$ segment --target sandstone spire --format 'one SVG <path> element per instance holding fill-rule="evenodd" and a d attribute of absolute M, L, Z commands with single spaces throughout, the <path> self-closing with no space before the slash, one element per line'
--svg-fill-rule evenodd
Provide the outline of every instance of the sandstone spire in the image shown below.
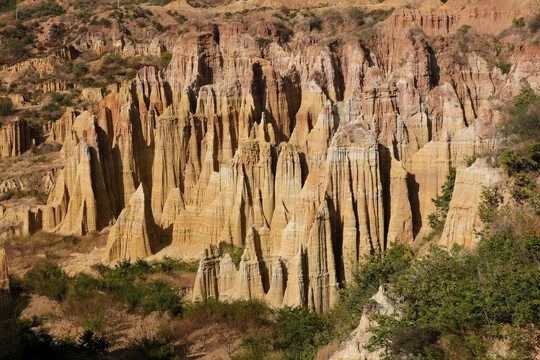
<path fill-rule="evenodd" d="M 127 206 L 121 213 L 116 223 L 112 228 L 108 238 L 106 249 L 106 260 L 111 261 L 122 259 L 135 260 L 140 258 L 142 259 L 152 255 L 157 248 L 159 244 L 158 230 L 153 219 L 150 202 L 150 198 L 142 182 L 133 194 Z"/>

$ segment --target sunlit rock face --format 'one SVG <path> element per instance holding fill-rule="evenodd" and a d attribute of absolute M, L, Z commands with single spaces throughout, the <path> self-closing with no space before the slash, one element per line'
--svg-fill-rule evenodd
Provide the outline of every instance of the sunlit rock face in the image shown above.
<path fill-rule="evenodd" d="M 495 34 L 509 26 L 516 13 L 508 9 L 495 19 L 489 11 L 455 13 L 401 8 L 361 38 L 344 35 L 333 41 L 324 41 L 318 32 L 298 31 L 285 42 L 277 26 L 269 23 L 227 23 L 191 29 L 167 45 L 174 56 L 165 71 L 145 66 L 133 80 L 110 89 L 94 113 L 70 110 L 49 129 L 49 141 L 62 142 L 66 165 L 58 174 L 47 204 L 40 208 L 42 230 L 63 233 L 85 234 L 111 227 L 105 260 L 144 258 L 167 246 L 179 257 L 201 259 L 193 298 L 263 298 L 274 306 L 302 305 L 325 312 L 335 302 L 337 285 L 351 278 L 351 264 L 364 255 L 384 251 L 392 241 L 412 244 L 428 232 L 427 217 L 434 209 L 433 202 L 452 167 L 462 167 L 466 158 L 497 147 L 494 125 L 500 117 L 494 98 L 514 96 L 525 82 L 538 85 L 538 45 L 525 45 L 514 53 L 510 73 L 506 75 L 480 55 L 471 51 L 456 62 L 448 38 L 466 23 L 486 34 Z M 496 182 L 496 175 L 476 165 L 458 170 L 455 195 L 440 243 L 474 246 L 475 202 L 482 187 Z M 245 249 L 239 264 L 217 249 L 222 241 Z M 102 94 L 87 93 L 97 101 Z"/>

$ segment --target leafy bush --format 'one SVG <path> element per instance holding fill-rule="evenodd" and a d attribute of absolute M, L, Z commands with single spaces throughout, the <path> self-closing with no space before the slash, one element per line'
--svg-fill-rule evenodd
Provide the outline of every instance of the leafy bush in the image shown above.
<path fill-rule="evenodd" d="M 264 359 L 266 354 L 268 354 L 271 342 L 268 336 L 262 335 L 256 336 L 250 335 L 244 338 L 243 338 L 240 345 L 243 351 L 239 354 L 230 358 L 233 360 L 245 360 L 260 359 Z"/>
<path fill-rule="evenodd" d="M 528 82 L 526 85 L 522 87 L 519 94 L 515 96 L 513 100 L 513 104 L 515 108 L 525 108 L 531 105 L 536 102 L 539 98 L 539 97 L 532 88 L 530 84 Z"/>
<path fill-rule="evenodd" d="M 525 21 L 523 17 L 517 18 L 519 19 L 514 18 L 512 22 L 513 22 L 514 27 L 519 28 L 524 27 L 526 25 Z"/>
<path fill-rule="evenodd" d="M 276 311 L 275 318 L 274 348 L 288 350 L 289 354 L 285 356 L 285 359 L 302 359 L 313 358 L 319 346 L 327 341 L 320 341 L 318 335 L 324 332 L 328 325 L 321 316 L 303 307 L 285 307 Z"/>
<path fill-rule="evenodd" d="M 27 272 L 24 277 L 25 287 L 35 291 L 39 294 L 47 297 L 53 300 L 60 300 L 64 299 L 67 291 L 69 278 L 59 266 L 51 262 L 46 262 L 43 266 L 35 268 Z"/>
<path fill-rule="evenodd" d="M 497 61 L 496 64 L 497 67 L 501 70 L 503 74 L 509 74 L 511 69 L 512 64 L 511 63 L 507 63 L 502 61 Z"/>
<path fill-rule="evenodd" d="M 75 245 L 76 244 L 77 244 L 79 240 L 78 239 L 76 236 L 72 235 L 65 235 L 67 236 L 63 236 L 61 240 L 62 242 L 62 243 Z"/>
<path fill-rule="evenodd" d="M 521 90 L 519 94 L 514 97 L 514 106 L 508 110 L 508 114 L 505 120 L 502 124 L 501 130 L 502 134 L 508 137 L 517 136 L 524 140 L 531 139 L 535 141 L 540 141 L 540 96 L 535 93 L 531 86 L 527 83 Z"/>
<path fill-rule="evenodd" d="M 429 224 L 433 229 L 440 229 L 444 225 L 449 209 L 449 205 L 452 198 L 455 182 L 456 172 L 456 168 L 451 168 L 448 176 L 446 181 L 442 187 L 442 194 L 437 196 L 437 197 L 431 201 L 434 203 L 436 208 L 436 212 L 431 214 L 428 216 Z"/>
<path fill-rule="evenodd" d="M 84 64 L 80 63 L 74 63 L 72 67 L 72 71 L 73 75 L 77 78 L 79 78 L 85 75 L 88 71 L 88 70 Z"/>
<path fill-rule="evenodd" d="M 58 4 L 55 0 L 48 0 L 47 2 L 34 6 L 23 9 L 19 11 L 19 18 L 22 20 L 35 19 L 47 16 L 56 16 L 64 14 L 65 12 L 64 8 Z"/>
<path fill-rule="evenodd" d="M 131 311 L 139 308 L 144 316 L 153 311 L 157 311 L 163 314 L 167 313 L 173 316 L 179 315 L 181 311 L 180 297 L 168 282 L 157 280 L 148 282 L 141 280 L 144 275 L 156 272 L 153 266 L 142 260 L 132 264 L 126 261 L 120 262 L 113 268 L 100 266 L 101 277 L 97 278 L 84 273 L 80 273 L 73 277 L 67 276 L 63 270 L 56 264 L 49 262 L 26 273 L 24 283 L 27 290 L 31 290 L 55 300 L 76 303 L 94 298 L 102 293 L 109 293 L 126 305 L 127 309 Z M 78 241 L 76 237 L 70 236 L 64 236 L 61 242 L 71 244 Z M 87 329 L 97 331 L 94 326 Z"/>
<path fill-rule="evenodd" d="M 6 98 L 0 98 L 0 116 L 6 116 L 12 114 L 13 104 L 10 98 L 4 97 Z"/>
<path fill-rule="evenodd" d="M 500 203 L 502 203 L 503 197 L 499 192 L 496 187 L 483 187 L 481 195 L 480 203 L 478 209 L 478 215 L 481 221 L 486 224 L 492 222 L 496 219 L 497 215 L 497 210 Z"/>
<path fill-rule="evenodd" d="M 161 32 L 165 32 L 167 29 L 168 28 L 162 25 L 162 24 L 155 20 L 152 21 L 152 25 L 157 31 Z"/>
<path fill-rule="evenodd" d="M 394 315 L 378 315 L 373 318 L 379 323 L 372 329 L 374 336 L 370 341 L 368 350 L 382 349 L 390 356 L 404 356 L 418 358 L 454 358 L 467 359 L 486 358 L 487 340 L 492 336 L 508 339 L 513 331 L 522 334 L 528 326 L 540 326 L 540 272 L 536 263 L 540 256 L 539 238 L 531 232 L 517 236 L 506 230 L 496 234 L 485 235 L 479 244 L 477 253 L 468 252 L 456 246 L 449 252 L 436 247 L 427 255 L 412 262 L 408 268 L 401 270 L 399 276 L 393 278 L 388 295 L 400 302 L 401 318 Z M 524 342 L 515 339 L 510 350 L 515 353 L 523 350 Z M 529 358 L 525 356 L 521 352 L 517 358 Z"/>
<path fill-rule="evenodd" d="M 514 175 L 521 171 L 530 171 L 537 172 L 540 168 L 540 142 L 534 142 L 527 146 L 524 151 L 508 149 L 501 153 L 499 161 L 502 168 L 507 171 L 509 175 Z"/>
<path fill-rule="evenodd" d="M 198 268 L 198 262 L 191 263 L 187 263 L 183 261 L 165 256 L 161 262 L 156 263 L 152 265 L 153 269 L 157 272 L 168 273 L 174 271 L 178 271 L 197 272 Z"/>
<path fill-rule="evenodd" d="M 107 349 L 110 345 L 106 339 L 101 335 L 97 335 L 94 331 L 85 329 L 83 333 L 80 338 L 80 349 L 85 352 L 91 354 L 103 354 Z"/>
<path fill-rule="evenodd" d="M 157 311 L 161 314 L 167 313 L 174 316 L 177 315 L 181 312 L 180 298 L 167 282 L 157 280 L 143 286 L 142 303 L 144 314 L 147 314 L 153 311 Z"/>
<path fill-rule="evenodd" d="M 513 150 L 508 149 L 503 152 L 500 156 L 499 162 L 502 168 L 511 174 L 518 172 L 522 169 L 522 152 L 517 152 Z"/>
<path fill-rule="evenodd" d="M 5 0 L 1 2 L 0 3 L 0 13 L 5 13 L 3 12 L 11 11 L 15 10 L 16 0 Z"/>

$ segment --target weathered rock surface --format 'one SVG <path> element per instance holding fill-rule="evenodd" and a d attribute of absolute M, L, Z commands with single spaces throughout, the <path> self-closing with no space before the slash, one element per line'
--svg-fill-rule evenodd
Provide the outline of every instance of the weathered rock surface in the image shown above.
<path fill-rule="evenodd" d="M 30 132 L 28 124 L 25 120 L 17 118 L 0 127 L 0 157 L 10 157 L 20 155 L 31 148 Z"/>
<path fill-rule="evenodd" d="M 110 262 L 115 260 L 122 259 L 134 260 L 146 258 L 155 252 L 159 244 L 158 231 L 154 222 L 151 212 L 149 195 L 143 185 L 141 184 L 131 197 L 126 207 L 120 214 L 115 224 L 110 231 L 106 248 L 106 260 Z"/>
<path fill-rule="evenodd" d="M 376 325 L 376 322 L 369 318 L 374 314 L 381 314 L 388 315 L 397 312 L 384 293 L 383 287 L 381 286 L 376 294 L 369 299 L 374 302 L 366 306 L 363 311 L 358 327 L 351 333 L 350 338 L 342 345 L 340 350 L 329 359 L 332 360 L 377 360 L 381 359 L 382 355 L 381 351 L 371 352 L 363 348 L 369 341 L 372 335 L 367 329 Z"/>
<path fill-rule="evenodd" d="M 266 21 L 191 25 L 185 35 L 160 37 L 140 47 L 141 55 L 172 51 L 172 59 L 165 71 L 144 66 L 133 80 L 109 86 L 102 100 L 96 91 L 85 91 L 83 97 L 89 102 L 100 101 L 86 110 L 68 109 L 61 119 L 47 127 L 49 142 L 61 143 L 66 166 L 57 173 L 47 204 L 28 214 L 28 233 L 40 226 L 47 232 L 84 234 L 113 225 L 107 247 L 107 260 L 152 256 L 160 242 L 178 250 L 178 256 L 193 258 L 204 252 L 193 293 L 195 299 L 244 297 L 263 298 L 273 305 L 304 305 L 323 312 L 334 304 L 336 285 L 351 278 L 350 264 L 366 254 L 384 251 L 390 242 L 412 243 L 428 231 L 428 215 L 435 209 L 432 200 L 439 192 L 451 167 L 459 167 L 466 158 L 498 147 L 494 126 L 500 117 L 498 98 L 512 98 L 525 83 L 539 84 L 538 45 L 527 44 L 515 49 L 509 74 L 504 74 L 479 51 L 470 51 L 457 61 L 452 36 L 464 23 L 491 37 L 500 33 L 529 8 L 504 4 L 498 11 L 482 0 L 462 10 L 438 3 L 436 11 L 401 7 L 361 38 L 345 35 L 331 42 L 321 32 L 298 29 L 293 35 Z M 496 181 L 495 176 L 481 174 L 479 168 L 459 169 L 456 189 L 473 189 L 475 196 L 455 195 L 441 241 L 474 246 L 475 200 L 482 186 Z M 222 241 L 246 249 L 237 270 L 230 257 L 216 250 Z M 100 34 L 87 34 L 77 39 L 77 46 L 102 51 L 106 41 Z M 135 50 L 135 45 L 116 37 L 113 43 L 119 54 Z M 46 72 L 52 58 L 38 65 Z"/>
<path fill-rule="evenodd" d="M 454 194 L 450 203 L 450 207 L 439 244 L 443 245 L 449 248 L 455 243 L 470 248 L 477 244 L 478 239 L 475 232 L 481 230 L 482 224 L 478 216 L 478 207 L 481 201 L 481 197 L 483 189 L 492 187 L 500 183 L 504 176 L 503 172 L 499 169 L 490 167 L 486 161 L 487 160 L 479 159 L 470 167 L 466 168 L 462 167 L 457 169 Z"/>

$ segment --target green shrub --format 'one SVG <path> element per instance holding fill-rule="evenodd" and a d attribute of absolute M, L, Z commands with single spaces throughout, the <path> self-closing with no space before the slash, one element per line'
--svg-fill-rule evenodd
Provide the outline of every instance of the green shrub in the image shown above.
<path fill-rule="evenodd" d="M 78 344 L 73 338 L 54 339 L 46 330 L 42 329 L 38 332 L 32 329 L 33 325 L 31 321 L 27 319 L 17 319 L 16 325 L 17 337 L 17 343 L 15 346 L 15 351 L 8 355 L 5 359 L 22 360 L 59 359 L 85 359 L 96 358 L 95 355 L 104 353 L 109 346 L 109 344 L 103 336 L 99 336 L 91 331 L 86 330 L 79 338 Z"/>
<path fill-rule="evenodd" d="M 471 28 L 471 26 L 469 25 L 462 25 L 461 27 L 457 29 L 457 33 L 461 35 L 466 35 Z"/>
<path fill-rule="evenodd" d="M 168 283 L 158 280 L 157 280 L 143 286 L 143 295 L 142 306 L 145 315 L 153 311 L 157 311 L 161 314 L 167 313 L 174 316 L 179 314 L 181 311 L 180 298 Z"/>
<path fill-rule="evenodd" d="M 540 169 L 540 142 L 535 142 L 527 146 L 525 150 L 527 166 L 531 171 L 539 171 Z"/>
<path fill-rule="evenodd" d="M 0 3 L 0 13 L 2 13 L 15 10 L 16 0 L 5 0 L 1 2 Z"/>
<path fill-rule="evenodd" d="M 515 18 L 513 19 L 513 23 L 514 27 L 519 28 L 524 27 L 526 25 L 525 21 L 523 17 L 521 17 L 517 19 Z"/>
<path fill-rule="evenodd" d="M 162 25 L 162 24 L 155 20 L 152 21 L 152 26 L 159 32 L 164 32 L 168 29 Z"/>
<path fill-rule="evenodd" d="M 79 78 L 85 75 L 88 71 L 88 70 L 84 64 L 80 63 L 74 63 L 72 67 L 72 71 L 73 75 L 77 78 Z"/>
<path fill-rule="evenodd" d="M 455 182 L 456 172 L 456 168 L 451 168 L 447 177 L 446 181 L 442 187 L 442 194 L 437 196 L 434 200 L 433 198 L 432 201 L 435 205 L 436 211 L 428 216 L 429 224 L 432 228 L 437 230 L 441 229 L 445 222 L 449 209 L 449 205 L 452 198 Z"/>
<path fill-rule="evenodd" d="M 235 356 L 230 357 L 233 360 L 243 360 L 264 359 L 266 354 L 268 354 L 270 349 L 271 339 L 267 338 L 269 337 L 264 335 L 253 336 L 255 335 L 250 335 L 244 338 L 243 338 L 240 345 L 242 349 L 241 353 Z"/>
<path fill-rule="evenodd" d="M 531 139 L 535 141 L 540 141 L 540 96 L 536 94 L 529 84 L 528 84 L 522 88 L 519 94 L 514 97 L 514 106 L 510 108 L 504 122 L 501 125 L 501 130 L 502 134 L 508 137 L 517 136 L 524 140 Z"/>
<path fill-rule="evenodd" d="M 165 256 L 161 262 L 156 263 L 152 265 L 153 269 L 157 272 L 168 273 L 174 271 L 178 271 L 197 272 L 198 268 L 198 262 L 189 263 L 176 259 Z"/>
<path fill-rule="evenodd" d="M 6 116 L 11 114 L 13 110 L 13 104 L 11 100 L 12 99 L 5 97 L 7 98 L 0 98 L 0 116 Z"/>
<path fill-rule="evenodd" d="M 532 88 L 530 84 L 528 82 L 526 85 L 522 87 L 519 94 L 514 97 L 513 101 L 514 107 L 519 108 L 527 107 L 533 104 L 537 101 L 538 101 L 539 97 Z"/>
<path fill-rule="evenodd" d="M 501 204 L 503 200 L 503 196 L 501 195 L 496 187 L 483 187 L 481 195 L 480 203 L 478 209 L 478 215 L 481 221 L 486 224 L 493 222 L 497 216 L 497 211 L 499 204 Z"/>
<path fill-rule="evenodd" d="M 47 297 L 53 300 L 60 300 L 64 299 L 67 291 L 69 278 L 65 273 L 58 265 L 51 262 L 47 262 L 43 265 L 27 272 L 24 277 L 24 281 L 27 289 L 36 291 L 39 294 Z"/>
<path fill-rule="evenodd" d="M 540 272 L 536 264 L 540 255 L 537 237 L 532 232 L 516 235 L 505 229 L 497 234 L 485 233 L 475 254 L 456 246 L 449 252 L 433 246 L 430 253 L 416 260 L 392 279 L 388 294 L 391 298 L 400 300 L 401 315 L 377 315 L 373 317 L 379 324 L 371 329 L 374 334 L 367 348 L 371 350 L 383 349 L 388 356 L 415 358 L 458 358 L 463 359 L 486 358 L 487 346 L 485 342 L 492 336 L 504 338 L 509 336 L 508 327 L 522 332 L 525 327 L 540 325 Z M 512 347 L 523 349 L 523 340 Z"/>
<path fill-rule="evenodd" d="M 78 243 L 79 241 L 77 237 L 73 235 L 65 235 L 67 236 L 63 236 L 61 240 L 63 244 L 69 244 L 74 245 Z"/>
<path fill-rule="evenodd" d="M 275 317 L 274 348 L 288 350 L 289 354 L 285 356 L 285 359 L 293 359 L 297 360 L 313 358 L 319 346 L 328 342 L 320 339 L 319 334 L 323 334 L 328 325 L 321 316 L 303 307 L 287 307 L 276 310 Z"/>
<path fill-rule="evenodd" d="M 315 16 L 313 16 L 308 20 L 308 24 L 310 29 L 310 31 L 317 30 L 322 30 L 322 28 L 323 20 Z"/>
<path fill-rule="evenodd" d="M 503 152 L 500 156 L 499 162 L 502 168 L 511 174 L 518 172 L 522 169 L 522 152 L 517 152 L 513 150 L 508 149 Z"/>
<path fill-rule="evenodd" d="M 85 273 L 79 273 L 74 277 L 72 278 L 68 286 L 66 298 L 76 302 L 82 301 L 94 298 L 104 286 L 103 281 Z"/>
<path fill-rule="evenodd" d="M 501 70 L 503 74 L 509 74 L 511 69 L 512 64 L 511 63 L 507 63 L 502 61 L 497 61 L 496 64 L 497 67 Z"/>
<path fill-rule="evenodd" d="M 62 6 L 59 5 L 56 1 L 52 0 L 48 0 L 47 2 L 34 6 L 24 8 L 19 11 L 19 18 L 22 20 L 35 19 L 47 16 L 56 16 L 66 13 Z"/>

